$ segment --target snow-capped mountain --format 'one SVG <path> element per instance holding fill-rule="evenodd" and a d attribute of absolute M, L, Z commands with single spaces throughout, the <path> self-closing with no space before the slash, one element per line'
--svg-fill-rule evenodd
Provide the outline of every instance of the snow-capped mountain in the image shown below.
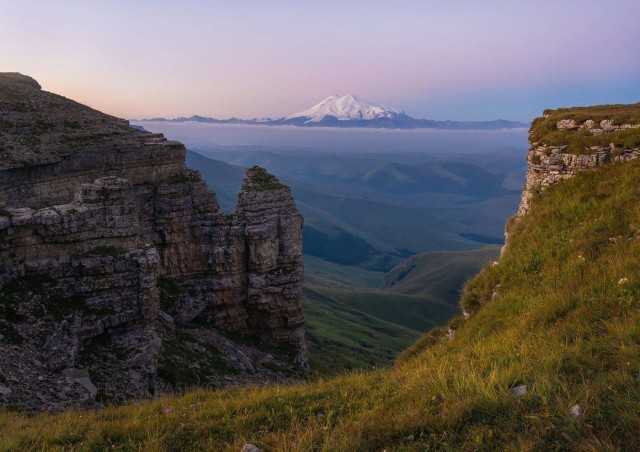
<path fill-rule="evenodd" d="M 486 121 L 439 121 L 424 119 L 415 119 L 398 110 L 385 106 L 373 104 L 353 95 L 340 96 L 336 95 L 327 98 L 310 108 L 290 116 L 272 119 L 268 118 L 241 119 L 237 118 L 219 119 L 195 115 L 190 117 L 181 117 L 173 119 L 158 118 L 144 119 L 138 122 L 195 122 L 215 124 L 235 124 L 269 126 L 323 127 L 346 128 L 429 129 L 460 130 L 496 130 L 508 128 L 525 128 L 529 125 L 515 121 L 502 120 Z"/>
<path fill-rule="evenodd" d="M 304 122 L 321 122 L 326 116 L 331 116 L 341 121 L 356 120 L 370 120 L 380 118 L 385 118 L 394 119 L 407 116 L 393 108 L 385 106 L 372 104 L 354 95 L 349 95 L 341 96 L 335 95 L 327 98 L 308 109 L 285 118 L 285 121 L 300 118 L 309 118 Z"/>

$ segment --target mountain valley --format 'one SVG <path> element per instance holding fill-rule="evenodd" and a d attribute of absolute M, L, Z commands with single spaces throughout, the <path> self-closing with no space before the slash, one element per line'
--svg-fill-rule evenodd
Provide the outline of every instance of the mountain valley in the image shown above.
<path fill-rule="evenodd" d="M 440 157 L 419 154 L 363 156 L 355 154 L 258 151 L 187 152 L 188 166 L 199 170 L 220 199 L 223 208 L 229 208 L 242 176 L 242 167 L 220 161 L 223 159 L 243 166 L 262 165 L 291 186 L 298 207 L 305 217 L 303 244 L 306 268 L 303 301 L 308 322 L 308 337 L 312 360 L 317 363 L 325 356 L 340 356 L 339 360 L 325 360 L 334 369 L 387 365 L 418 336 L 430 328 L 441 325 L 458 313 L 459 292 L 464 282 L 487 262 L 497 257 L 502 240 L 502 230 L 505 219 L 516 210 L 518 195 L 510 180 L 519 178 L 521 165 L 514 151 L 474 155 L 474 164 L 456 164 L 456 156 Z M 358 315 L 360 320 L 348 317 L 347 313 Z M 205 154 L 221 160 L 208 159 Z"/>
<path fill-rule="evenodd" d="M 594 108 L 551 110 L 534 123 L 533 140 L 528 155 L 527 181 L 517 216 L 507 223 L 507 243 L 498 260 L 486 266 L 465 287 L 459 300 L 464 313 L 426 334 L 402 353 L 390 368 L 350 373 L 293 385 L 192 391 L 182 396 L 168 396 L 140 404 L 106 408 L 100 411 L 70 410 L 60 414 L 31 416 L 6 411 L 0 419 L 0 449 L 49 448 L 103 449 L 108 448 L 192 448 L 222 450 L 287 450 L 295 447 L 304 450 L 632 450 L 640 448 L 638 437 L 640 392 L 637 383 L 640 366 L 640 315 L 638 308 L 640 253 L 640 185 L 640 109 L 636 106 L 603 106 Z M 408 293 L 420 293 L 419 281 L 430 271 L 449 271 L 441 254 L 413 257 L 387 276 L 387 286 Z M 367 273 L 356 272 L 359 287 L 366 288 L 371 282 Z M 319 314 L 331 321 L 332 313 L 328 309 Z M 599 144 L 604 133 L 611 146 Z M 337 290 L 343 282 L 338 276 L 333 284 Z M 307 296 L 320 298 L 307 289 Z"/>

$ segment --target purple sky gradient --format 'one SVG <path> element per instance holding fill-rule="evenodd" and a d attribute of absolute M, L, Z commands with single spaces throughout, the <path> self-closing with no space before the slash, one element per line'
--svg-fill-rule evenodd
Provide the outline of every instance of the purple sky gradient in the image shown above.
<path fill-rule="evenodd" d="M 599 103 L 639 102 L 640 94 L 640 0 L 587 1 L 476 1 L 362 1 L 236 0 L 232 1 L 176 0 L 80 0 L 34 1 L 4 0 L 0 2 L 0 71 L 17 71 L 34 76 L 43 87 L 115 115 L 130 118 L 200 114 L 217 117 L 284 116 L 306 108 L 332 94 L 356 94 L 372 102 L 391 105 L 416 118 L 478 120 L 499 118 L 529 120 L 548 108 Z"/>

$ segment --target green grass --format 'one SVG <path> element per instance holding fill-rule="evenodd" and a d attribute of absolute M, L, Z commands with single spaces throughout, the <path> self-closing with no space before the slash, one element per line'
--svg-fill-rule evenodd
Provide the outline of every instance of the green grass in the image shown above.
<path fill-rule="evenodd" d="M 57 449 L 239 450 L 247 441 L 269 450 L 639 450 L 640 406 L 640 208 L 640 162 L 609 166 L 596 173 L 584 173 L 537 196 L 528 215 L 511 226 L 510 245 L 497 266 L 489 266 L 469 284 L 462 301 L 476 313 L 448 341 L 439 329 L 421 340 L 390 369 L 356 373 L 292 386 L 230 388 L 216 391 L 196 390 L 182 397 L 166 397 L 154 401 L 91 412 L 74 409 L 59 415 L 29 415 L 7 412 L 0 416 L 0 450 Z M 573 419 L 568 413 L 578 403 L 585 409 L 583 418 Z M 512 396 L 511 387 L 526 384 L 529 391 L 522 397 Z M 491 296 L 498 283 L 497 296 Z"/>
<path fill-rule="evenodd" d="M 431 299 L 450 304 L 456 304 L 459 297 L 459 289 L 466 280 L 476 274 L 486 263 L 497 259 L 500 253 L 501 245 L 490 245 L 470 250 L 430 252 L 411 257 L 385 275 L 385 280 L 388 291 L 414 295 L 421 295 Z"/>
<path fill-rule="evenodd" d="M 247 170 L 247 177 L 251 179 L 251 184 L 244 188 L 256 191 L 263 191 L 274 190 L 284 188 L 289 188 L 285 185 L 280 183 L 276 177 L 270 174 L 264 169 L 258 166 L 253 166 Z"/>
<path fill-rule="evenodd" d="M 339 288 L 364 288 L 373 289 L 380 288 L 383 283 L 384 273 L 369 270 L 351 266 L 346 266 L 330 262 L 314 256 L 304 255 L 305 275 L 305 284 L 315 286 Z"/>
<path fill-rule="evenodd" d="M 303 303 L 306 318 L 311 361 L 315 370 L 325 374 L 347 369 L 368 368 L 389 365 L 398 354 L 416 340 L 422 332 L 434 327 L 443 325 L 461 311 L 458 304 L 459 291 L 466 280 L 480 269 L 484 263 L 497 257 L 500 247 L 491 246 L 478 249 L 455 252 L 435 252 L 414 256 L 387 274 L 332 263 L 310 256 L 305 257 L 305 289 Z M 394 282 L 388 288 L 382 289 L 385 280 Z"/>
<path fill-rule="evenodd" d="M 357 290 L 322 288 L 314 288 L 319 292 L 343 303 L 344 305 L 392 323 L 421 332 L 442 324 L 461 311 L 455 302 L 450 304 L 418 295 L 408 295 L 380 290 Z"/>
<path fill-rule="evenodd" d="M 356 309 L 316 288 L 305 288 L 303 295 L 303 307 L 307 321 L 306 329 L 310 355 L 313 370 L 326 375 L 349 369 L 370 368 L 390 365 L 401 351 L 407 348 L 421 336 L 419 332 L 369 314 L 365 311 Z"/>
<path fill-rule="evenodd" d="M 640 144 L 640 128 L 612 131 L 595 137 L 588 130 L 568 129 L 558 130 L 556 126 L 557 122 L 564 119 L 574 120 L 578 125 L 589 119 L 594 120 L 598 125 L 603 120 L 613 120 L 615 125 L 629 124 L 633 125 L 640 124 L 640 103 L 628 105 L 606 105 L 590 107 L 563 108 L 555 110 L 546 110 L 543 116 L 533 121 L 530 134 L 530 142 L 555 146 L 567 146 L 564 152 L 576 154 L 589 154 L 591 146 L 609 147 L 610 143 L 614 144 L 616 148 L 623 149 L 637 148 Z"/>

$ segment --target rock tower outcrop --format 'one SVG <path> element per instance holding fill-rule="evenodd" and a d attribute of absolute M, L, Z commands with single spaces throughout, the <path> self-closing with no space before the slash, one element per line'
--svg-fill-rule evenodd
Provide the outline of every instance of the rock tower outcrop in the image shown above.
<path fill-rule="evenodd" d="M 148 396 L 185 385 L 283 381 L 305 372 L 308 367 L 301 302 L 303 271 L 301 241 L 303 221 L 295 206 L 289 188 L 259 167 L 248 169 L 234 214 L 225 215 L 198 172 L 185 168 L 183 144 L 166 140 L 163 136 L 130 128 L 127 121 L 109 116 L 41 89 L 35 80 L 19 74 L 0 74 L 0 405 L 15 405 L 27 409 L 58 409 L 76 403 L 95 405 L 96 401 L 119 401 Z"/>

